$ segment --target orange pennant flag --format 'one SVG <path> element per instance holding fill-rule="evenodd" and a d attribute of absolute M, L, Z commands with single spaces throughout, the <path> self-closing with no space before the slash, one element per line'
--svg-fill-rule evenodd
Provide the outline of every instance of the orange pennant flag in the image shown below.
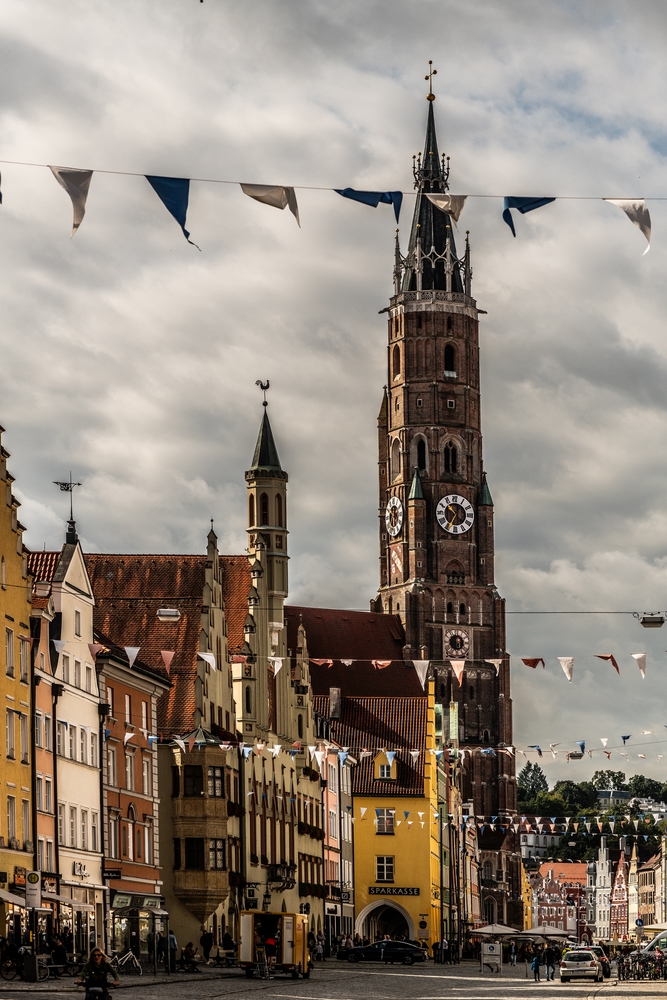
<path fill-rule="evenodd" d="M 450 662 L 458 683 L 461 685 L 461 681 L 465 666 L 465 659 L 455 660 L 450 659 Z"/>
<path fill-rule="evenodd" d="M 371 662 L 373 666 L 376 670 L 385 669 L 391 664 L 392 660 L 372 660 Z"/>
<path fill-rule="evenodd" d="M 617 662 L 612 654 L 595 654 L 596 657 L 604 660 L 610 662 L 617 672 L 620 676 L 620 671 Z"/>
<path fill-rule="evenodd" d="M 534 669 L 541 663 L 545 670 L 545 662 L 543 658 L 522 658 L 522 662 L 527 666 Z"/>

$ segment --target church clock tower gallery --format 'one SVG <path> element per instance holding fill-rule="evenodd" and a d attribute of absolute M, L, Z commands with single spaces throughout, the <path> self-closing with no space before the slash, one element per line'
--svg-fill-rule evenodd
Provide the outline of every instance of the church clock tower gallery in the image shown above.
<path fill-rule="evenodd" d="M 372 609 L 400 616 L 407 636 L 403 658 L 432 660 L 436 683 L 436 698 L 443 706 L 444 741 L 454 746 L 493 749 L 512 745 L 512 713 L 505 625 L 505 604 L 494 584 L 494 507 L 482 459 L 478 319 L 480 311 L 471 293 L 472 272 L 468 237 L 459 257 L 451 217 L 426 196 L 448 194 L 448 161 L 438 153 L 432 92 L 428 94 L 428 118 L 424 151 L 414 162 L 416 201 L 407 253 L 403 256 L 396 238 L 393 294 L 388 309 L 387 383 L 379 415 L 379 496 L 380 588 Z M 467 753 L 462 792 L 479 817 L 513 814 L 517 802 L 512 754 Z"/>

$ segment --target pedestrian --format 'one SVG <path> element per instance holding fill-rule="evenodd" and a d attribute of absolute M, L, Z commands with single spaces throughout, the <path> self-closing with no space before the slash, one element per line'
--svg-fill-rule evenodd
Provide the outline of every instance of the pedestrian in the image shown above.
<path fill-rule="evenodd" d="M 546 967 L 546 981 L 554 980 L 555 974 L 555 954 L 551 945 L 548 945 L 544 952 L 544 960 Z"/>
<path fill-rule="evenodd" d="M 510 964 L 512 966 L 516 966 L 517 962 L 517 950 L 515 942 L 511 941 L 509 950 Z"/>
<path fill-rule="evenodd" d="M 178 949 L 178 943 L 174 931 L 170 929 L 169 934 L 168 946 L 169 954 L 169 968 L 173 974 L 176 970 L 176 956 Z"/>
<path fill-rule="evenodd" d="M 326 962 L 325 949 L 325 937 L 322 931 L 320 931 L 317 936 L 317 940 L 318 948 L 321 948 L 321 960 Z"/>
<path fill-rule="evenodd" d="M 538 982 L 541 981 L 540 974 L 540 957 L 539 953 L 536 953 L 533 958 L 531 964 L 531 968 L 534 973 L 534 981 Z"/>
<path fill-rule="evenodd" d="M 156 959 L 159 964 L 164 960 L 165 944 L 165 939 L 163 934 L 159 930 L 156 934 Z"/>
<path fill-rule="evenodd" d="M 204 960 L 207 965 L 210 964 L 210 954 L 214 941 L 212 932 L 203 927 L 200 939 Z"/>
<path fill-rule="evenodd" d="M 449 964 L 450 959 L 449 952 L 449 943 L 447 938 L 444 935 L 441 944 L 441 964 Z"/>

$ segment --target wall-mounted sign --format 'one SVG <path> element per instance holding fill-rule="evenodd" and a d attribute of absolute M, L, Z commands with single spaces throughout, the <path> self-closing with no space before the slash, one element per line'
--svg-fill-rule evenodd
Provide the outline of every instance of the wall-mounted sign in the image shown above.
<path fill-rule="evenodd" d="M 351 898 L 351 894 L 350 891 L 344 890 L 341 893 L 341 900 L 344 902 L 350 902 Z"/>
<path fill-rule="evenodd" d="M 27 871 L 25 867 L 15 866 L 14 871 L 14 884 L 18 886 L 24 886 L 25 884 Z"/>
<path fill-rule="evenodd" d="M 420 896 L 420 889 L 416 887 L 376 886 L 368 888 L 369 895 L 405 896 Z"/>
<path fill-rule="evenodd" d="M 73 864 L 73 875 L 84 878 L 88 878 L 89 874 L 87 871 L 86 865 L 82 862 L 74 861 Z"/>
<path fill-rule="evenodd" d="M 103 872 L 102 877 L 103 879 L 107 879 L 116 880 L 121 878 L 122 874 L 121 869 L 108 869 Z"/>

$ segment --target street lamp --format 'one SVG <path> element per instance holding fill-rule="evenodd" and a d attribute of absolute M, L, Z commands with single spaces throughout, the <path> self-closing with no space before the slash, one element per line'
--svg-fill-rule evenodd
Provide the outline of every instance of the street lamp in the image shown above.
<path fill-rule="evenodd" d="M 262 908 L 264 912 L 269 912 L 270 907 L 271 903 L 271 895 L 267 886 L 267 888 L 263 896 L 263 901 Z"/>

